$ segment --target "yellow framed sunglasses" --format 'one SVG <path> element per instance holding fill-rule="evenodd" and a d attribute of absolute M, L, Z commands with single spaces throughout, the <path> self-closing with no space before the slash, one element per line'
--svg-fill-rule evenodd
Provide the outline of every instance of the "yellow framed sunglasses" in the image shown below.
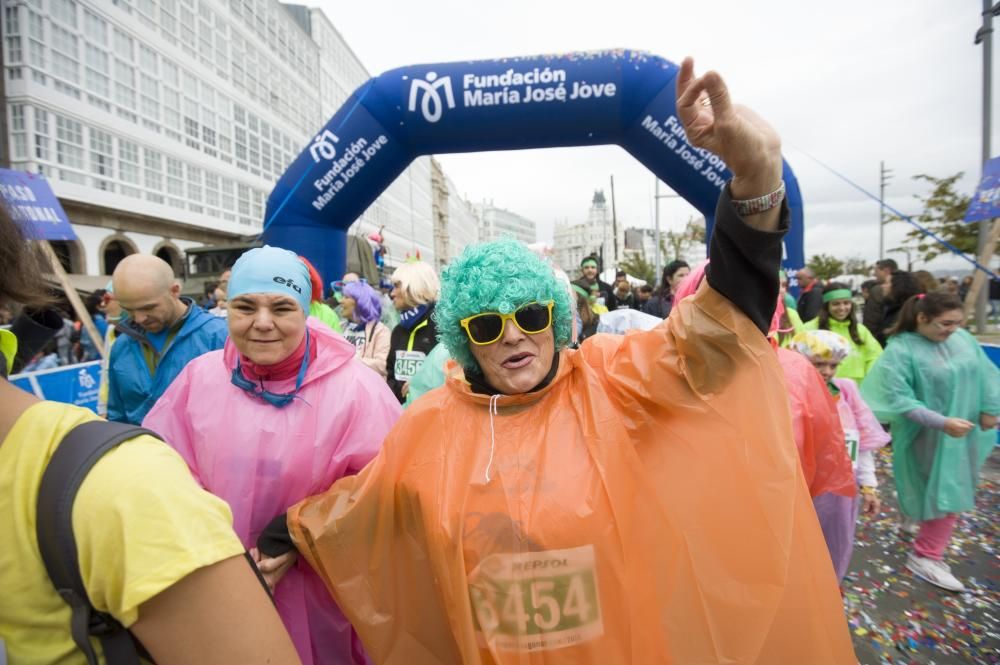
<path fill-rule="evenodd" d="M 532 335 L 541 333 L 550 328 L 552 324 L 552 312 L 554 305 L 554 300 L 544 304 L 536 302 L 527 303 L 511 313 L 485 312 L 470 316 L 460 320 L 460 324 L 473 344 L 482 346 L 494 343 L 502 338 L 508 320 L 512 321 L 516 327 L 526 334 Z"/>

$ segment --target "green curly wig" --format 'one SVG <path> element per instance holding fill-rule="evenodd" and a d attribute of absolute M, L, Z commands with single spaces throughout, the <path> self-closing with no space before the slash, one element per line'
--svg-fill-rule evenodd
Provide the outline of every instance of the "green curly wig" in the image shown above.
<path fill-rule="evenodd" d="M 567 290 L 558 282 L 551 267 L 524 245 L 511 238 L 468 246 L 459 257 L 449 263 L 442 273 L 440 297 L 433 313 L 439 339 L 447 348 L 451 356 L 464 367 L 476 371 L 480 369 L 470 350 L 467 336 L 460 324 L 461 319 L 482 312 L 509 313 L 532 301 L 543 303 L 554 301 L 553 318 L 554 341 L 557 352 L 568 345 L 571 334 L 572 317 Z"/>

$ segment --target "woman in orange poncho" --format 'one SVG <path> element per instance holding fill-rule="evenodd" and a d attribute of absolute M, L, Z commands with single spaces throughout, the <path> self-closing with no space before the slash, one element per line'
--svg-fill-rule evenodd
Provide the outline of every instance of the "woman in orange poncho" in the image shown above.
<path fill-rule="evenodd" d="M 651 331 L 589 338 L 578 351 L 566 350 L 571 322 L 567 296 L 545 264 L 511 240 L 471 247 L 445 271 L 436 317 L 440 336 L 454 358 L 446 385 L 416 400 L 389 435 L 379 456 L 360 474 L 291 509 L 287 522 L 296 546 L 323 577 L 376 663 L 425 664 L 482 663 L 855 663 L 836 582 L 797 459 L 780 369 L 765 336 L 777 294 L 777 270 L 788 212 L 782 201 L 779 137 L 756 117 L 731 105 L 724 84 L 715 73 L 694 80 L 689 59 L 678 76 L 678 110 L 691 141 L 720 155 L 736 175 L 719 199 L 709 280 L 665 322 Z"/>

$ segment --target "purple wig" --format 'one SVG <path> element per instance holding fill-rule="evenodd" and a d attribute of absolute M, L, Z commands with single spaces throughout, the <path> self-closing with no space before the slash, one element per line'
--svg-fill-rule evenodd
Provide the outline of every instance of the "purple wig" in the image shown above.
<path fill-rule="evenodd" d="M 382 310 L 380 296 L 374 289 L 364 282 L 357 281 L 346 283 L 343 288 L 343 296 L 352 298 L 356 303 L 352 318 L 353 322 L 366 324 L 380 320 Z"/>

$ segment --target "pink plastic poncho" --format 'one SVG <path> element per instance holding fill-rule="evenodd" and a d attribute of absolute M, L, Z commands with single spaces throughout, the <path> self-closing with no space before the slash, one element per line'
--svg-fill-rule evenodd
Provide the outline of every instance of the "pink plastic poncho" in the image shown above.
<path fill-rule="evenodd" d="M 838 579 L 843 580 L 850 563 L 854 545 L 857 520 L 860 504 L 857 497 L 849 501 L 843 496 L 828 493 L 814 498 L 814 504 Z M 836 404 L 848 451 L 855 447 L 854 467 L 858 465 L 857 456 L 859 452 L 871 451 L 885 445 L 891 438 L 880 425 L 871 410 L 863 401 L 856 383 L 851 379 L 834 377 L 833 382 L 841 390 Z"/>
<path fill-rule="evenodd" d="M 856 483 L 851 461 L 847 453 L 845 434 L 835 403 L 820 374 L 806 358 L 797 352 L 777 347 L 778 358 L 785 376 L 792 416 L 793 433 L 808 487 L 813 500 L 813 504 L 838 580 L 842 580 L 848 568 L 853 548 L 856 496 Z"/>
<path fill-rule="evenodd" d="M 806 481 L 812 498 L 828 493 L 852 499 L 856 494 L 856 486 L 850 458 L 847 453 L 844 434 L 835 404 L 822 378 L 809 361 L 799 353 L 781 348 L 777 348 L 778 359 L 783 371 L 791 408 L 793 433 Z"/>
<path fill-rule="evenodd" d="M 833 382 L 841 391 L 837 404 L 839 414 L 845 433 L 849 430 L 858 432 L 859 442 L 858 450 L 863 451 L 875 450 L 883 447 L 890 441 L 891 437 L 881 426 L 874 414 L 861 397 L 860 390 L 854 380 L 843 378 L 834 378 Z"/>
<path fill-rule="evenodd" d="M 378 452 L 384 437 L 401 414 L 400 405 L 382 378 L 355 359 L 355 347 L 320 323 L 309 318 L 310 339 L 317 343 L 317 356 L 308 369 L 298 399 L 279 409 L 230 384 L 238 351 L 229 339 L 224 349 L 206 354 L 189 363 L 142 423 L 160 434 L 184 457 L 196 478 L 207 490 L 227 501 L 232 508 L 235 530 L 247 548 L 252 547 L 268 522 L 302 499 L 326 491 L 336 479 L 359 472 Z M 364 662 L 351 627 L 312 569 L 301 559 L 276 587 L 275 603 L 305 665 L 319 665 Z M 295 379 L 266 383 L 266 389 L 279 394 L 293 391 Z"/>

